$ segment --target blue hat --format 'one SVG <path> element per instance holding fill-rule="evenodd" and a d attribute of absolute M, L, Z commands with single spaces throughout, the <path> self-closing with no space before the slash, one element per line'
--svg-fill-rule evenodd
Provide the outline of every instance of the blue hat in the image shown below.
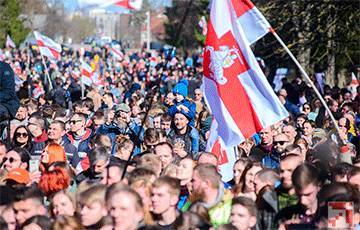
<path fill-rule="evenodd" d="M 176 84 L 172 91 L 175 94 L 179 94 L 185 97 L 189 96 L 188 95 L 188 81 L 184 79 L 181 80 L 177 83 L 179 84 Z"/>

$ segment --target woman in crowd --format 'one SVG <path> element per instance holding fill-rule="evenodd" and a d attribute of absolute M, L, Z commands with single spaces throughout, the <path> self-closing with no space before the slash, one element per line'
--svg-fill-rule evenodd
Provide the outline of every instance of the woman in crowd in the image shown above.
<path fill-rule="evenodd" d="M 61 167 L 53 167 L 50 169 L 46 169 L 42 174 L 38 185 L 39 187 L 44 193 L 48 198 L 59 191 L 66 189 L 70 186 L 70 177 L 66 169 L 65 169 Z"/>
<path fill-rule="evenodd" d="M 248 164 L 246 168 L 244 170 L 240 179 L 239 186 L 235 186 L 235 196 L 244 196 L 249 198 L 255 201 L 256 199 L 256 195 L 254 185 L 254 180 L 256 173 L 263 169 L 263 167 L 261 163 L 257 162 L 256 163 L 252 163 Z"/>
<path fill-rule="evenodd" d="M 311 147 L 313 143 L 312 138 L 313 133 L 316 127 L 315 122 L 311 121 L 305 121 L 303 124 L 302 130 L 303 132 L 302 138 L 304 138 Z"/>
<path fill-rule="evenodd" d="M 233 181 L 234 186 L 239 186 L 241 177 L 248 164 L 250 164 L 250 161 L 246 158 L 239 158 L 235 163 L 233 169 L 234 176 Z"/>
<path fill-rule="evenodd" d="M 307 102 L 303 104 L 302 109 L 302 113 L 303 113 L 307 116 L 308 120 L 315 121 L 316 119 L 317 113 L 313 112 L 313 110 L 311 104 L 308 102 Z"/>
<path fill-rule="evenodd" d="M 144 223 L 148 225 L 153 225 L 154 223 L 153 217 L 151 214 L 151 194 L 152 186 L 150 182 L 142 179 L 140 179 L 131 184 L 130 187 L 131 188 L 136 192 L 138 193 L 141 198 L 143 206 L 144 214 Z"/>
<path fill-rule="evenodd" d="M 50 143 L 50 144 L 46 146 L 42 154 L 41 155 L 41 159 L 40 170 L 43 171 L 47 169 L 52 163 L 57 162 L 66 162 L 66 154 L 64 149 L 61 145 L 54 143 Z"/>
<path fill-rule="evenodd" d="M 69 192 L 65 190 L 61 190 L 57 192 L 52 196 L 51 203 L 50 208 L 51 206 L 51 212 L 54 218 L 55 217 L 61 215 L 70 216 L 74 216 L 76 211 L 76 205 L 75 194 Z"/>
<path fill-rule="evenodd" d="M 30 153 L 32 149 L 33 145 L 30 132 L 27 128 L 26 126 L 22 125 L 15 129 L 12 144 L 13 147 L 20 147 L 25 149 Z"/>

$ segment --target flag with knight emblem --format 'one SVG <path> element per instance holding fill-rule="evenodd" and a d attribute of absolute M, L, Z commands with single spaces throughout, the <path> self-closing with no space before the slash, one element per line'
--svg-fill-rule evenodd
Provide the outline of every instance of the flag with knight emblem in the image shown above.
<path fill-rule="evenodd" d="M 288 113 L 274 92 L 260 68 L 250 47 L 251 43 L 254 42 L 269 31 L 270 27 L 266 27 L 266 23 L 258 23 L 263 16 L 252 6 L 250 1 L 244 0 L 239 1 L 231 0 L 213 0 L 211 6 L 210 19 L 208 23 L 208 31 L 204 51 L 204 60 L 203 65 L 204 69 L 203 88 L 205 99 L 218 124 L 217 132 L 226 146 L 236 146 L 259 131 L 287 117 Z M 250 27 L 243 23 L 249 23 L 249 21 L 256 33 L 252 35 L 253 31 L 248 31 Z M 240 21 L 243 16 L 247 16 L 246 20 Z"/>

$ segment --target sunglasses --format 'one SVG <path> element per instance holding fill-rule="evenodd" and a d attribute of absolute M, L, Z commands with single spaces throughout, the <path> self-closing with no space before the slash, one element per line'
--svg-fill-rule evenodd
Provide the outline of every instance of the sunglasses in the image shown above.
<path fill-rule="evenodd" d="M 20 137 L 28 137 L 28 133 L 16 133 L 15 135 L 17 138 Z"/>
<path fill-rule="evenodd" d="M 76 124 L 77 122 L 81 122 L 83 120 L 70 120 L 69 123 L 72 124 Z"/>
<path fill-rule="evenodd" d="M 157 146 L 155 145 L 148 145 L 147 143 L 146 147 L 149 149 L 153 149 Z"/>
<path fill-rule="evenodd" d="M 12 157 L 6 158 L 8 157 L 4 157 L 3 160 L 2 164 L 3 163 L 6 163 L 4 162 L 9 161 L 10 163 L 14 163 L 12 162 L 16 161 L 16 159 Z"/>
<path fill-rule="evenodd" d="M 278 144 L 283 145 L 288 141 L 275 141 L 273 142 L 275 146 Z"/>
<path fill-rule="evenodd" d="M 37 126 L 37 125 L 38 124 L 29 122 L 27 126 L 28 126 L 32 125 Z"/>

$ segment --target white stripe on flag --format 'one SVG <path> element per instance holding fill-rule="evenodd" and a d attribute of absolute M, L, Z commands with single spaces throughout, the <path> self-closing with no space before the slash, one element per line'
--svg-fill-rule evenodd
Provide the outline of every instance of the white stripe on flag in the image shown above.
<path fill-rule="evenodd" d="M 221 100 L 221 97 L 219 96 L 215 82 L 205 77 L 203 79 L 203 85 L 202 85 L 204 97 L 208 105 L 216 105 L 220 104 L 222 107 L 214 109 L 210 112 L 212 112 L 216 118 L 218 124 L 222 124 L 218 128 L 217 132 L 222 138 L 227 146 L 237 145 L 245 140 L 245 138 L 241 132 L 230 114 Z M 212 106 L 209 106 L 210 110 L 212 109 Z"/>
<path fill-rule="evenodd" d="M 242 85 L 247 93 L 255 111 L 257 114 L 262 126 L 264 127 L 268 127 L 274 123 L 274 121 L 279 121 L 283 119 L 288 116 L 287 111 L 282 109 L 282 105 L 267 82 L 263 82 L 265 78 L 260 77 L 260 74 L 253 74 L 253 70 L 250 69 L 249 71 L 245 72 L 238 76 L 238 78 L 242 84 Z"/>
<path fill-rule="evenodd" d="M 92 81 L 92 75 L 93 75 L 92 73 L 93 71 L 90 65 L 88 65 L 85 61 L 81 60 L 81 64 L 82 70 L 81 69 L 82 80 L 85 85 L 90 86 L 91 86 L 93 82 Z"/>
<path fill-rule="evenodd" d="M 7 47 L 16 48 L 16 45 L 15 44 L 9 35 L 7 35 L 6 46 Z"/>
<path fill-rule="evenodd" d="M 53 41 L 53 40 L 46 36 L 42 35 L 36 31 L 34 31 L 34 35 L 40 50 L 41 55 L 46 56 L 53 59 L 59 59 L 60 57 L 61 49 L 62 51 L 61 45 Z"/>
<path fill-rule="evenodd" d="M 241 27 L 242 27 L 245 32 L 245 35 L 250 44 L 252 44 L 264 36 L 268 33 L 271 26 L 256 7 L 253 7 L 253 8 L 245 13 L 241 16 L 239 18 L 237 21 L 237 25 Z"/>
<path fill-rule="evenodd" d="M 84 75 L 82 75 L 82 80 L 84 84 L 84 85 L 89 86 L 93 85 L 92 84 L 92 79 Z"/>

